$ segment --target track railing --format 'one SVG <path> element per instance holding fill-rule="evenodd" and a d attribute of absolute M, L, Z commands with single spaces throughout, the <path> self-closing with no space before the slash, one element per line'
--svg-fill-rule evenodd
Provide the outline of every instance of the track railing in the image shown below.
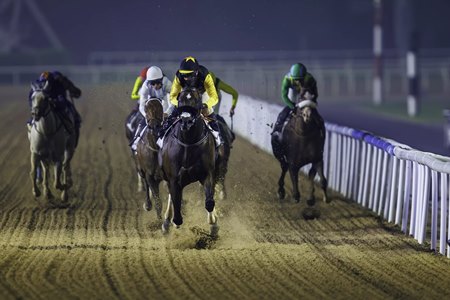
<path fill-rule="evenodd" d="M 450 158 L 415 150 L 407 146 L 386 138 L 379 137 L 367 132 L 334 124 L 326 123 L 327 137 L 325 142 L 324 157 L 325 171 L 331 189 L 354 201 L 377 214 L 384 219 L 399 226 L 403 232 L 412 236 L 421 244 L 429 242 L 430 248 L 450 258 L 450 225 L 449 210 L 450 196 L 449 192 Z M 282 106 L 241 95 L 233 124 L 235 132 L 263 150 L 272 153 L 270 142 L 272 127 Z M 231 98 L 224 94 L 220 112 L 225 116 L 231 104 Z"/>

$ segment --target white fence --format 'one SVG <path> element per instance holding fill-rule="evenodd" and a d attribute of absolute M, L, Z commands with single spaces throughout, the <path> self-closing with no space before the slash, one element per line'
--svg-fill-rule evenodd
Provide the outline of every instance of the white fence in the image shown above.
<path fill-rule="evenodd" d="M 418 151 L 389 139 L 378 137 L 363 131 L 326 123 L 327 137 L 324 150 L 325 169 L 330 188 L 366 208 L 371 210 L 389 222 L 393 222 L 401 227 L 402 231 L 411 235 L 421 244 L 428 240 L 431 248 L 450 258 L 450 248 L 448 242 L 450 238 L 450 226 L 449 209 L 450 197 L 449 190 L 450 158 Z M 271 127 L 283 107 L 242 95 L 239 99 L 233 126 L 236 133 L 268 152 L 272 153 L 270 141 Z M 229 95 L 224 95 L 220 109 L 224 117 L 229 109 L 231 101 Z"/>
<path fill-rule="evenodd" d="M 219 77 L 230 84 L 241 93 L 278 103 L 280 99 L 281 82 L 283 77 L 288 71 L 291 64 L 300 60 L 305 63 L 318 82 L 320 100 L 335 100 L 344 99 L 349 100 L 368 101 L 372 100 L 373 76 L 373 59 L 366 53 L 357 54 L 331 53 L 321 55 L 313 51 L 309 53 L 285 52 L 265 52 L 235 53 L 231 52 L 215 53 L 198 53 L 199 60 Z M 187 53 L 172 52 L 138 53 L 119 52 L 114 54 L 102 53 L 92 57 L 92 65 L 76 66 L 0 66 L 0 84 L 26 84 L 37 78 L 42 71 L 49 70 L 59 70 L 66 74 L 78 84 L 98 84 L 116 82 L 128 82 L 131 88 L 135 78 L 143 67 L 149 64 L 155 64 L 161 66 L 165 73 L 172 79 L 179 65 L 180 58 Z M 420 61 L 420 80 L 422 97 L 438 101 L 443 101 L 450 98 L 450 55 L 437 56 L 424 57 Z M 390 101 L 405 100 L 408 93 L 408 83 L 406 75 L 406 66 L 404 58 L 386 57 L 384 61 L 383 78 L 383 96 Z"/>

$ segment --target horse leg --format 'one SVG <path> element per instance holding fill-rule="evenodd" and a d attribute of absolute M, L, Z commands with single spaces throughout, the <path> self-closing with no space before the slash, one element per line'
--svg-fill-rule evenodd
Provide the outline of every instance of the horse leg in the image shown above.
<path fill-rule="evenodd" d="M 71 158 L 72 160 L 74 154 L 74 150 L 71 151 L 67 150 L 65 152 L 65 156 L 63 164 L 64 184 L 65 189 L 69 189 L 73 184 L 71 168 Z"/>
<path fill-rule="evenodd" d="M 210 226 L 210 232 L 211 236 L 216 237 L 217 237 L 219 229 L 219 227 L 217 224 L 217 216 L 215 208 L 214 193 L 214 181 L 212 175 L 210 174 L 206 179 L 204 182 L 205 200 L 205 207 L 207 211 L 207 219 L 208 223 Z"/>
<path fill-rule="evenodd" d="M 316 165 L 317 164 L 312 164 L 312 166 L 308 174 L 308 178 L 310 183 L 310 191 L 309 196 L 307 200 L 307 205 L 312 207 L 313 206 L 315 205 L 315 201 L 314 190 L 315 190 L 314 183 L 314 179 L 317 172 Z"/>
<path fill-rule="evenodd" d="M 53 196 L 49 188 L 49 177 L 50 167 L 48 163 L 45 163 L 41 162 L 42 171 L 43 181 L 43 193 L 46 197 L 48 200 L 53 199 Z"/>
<path fill-rule="evenodd" d="M 170 185 L 170 193 L 173 206 L 173 210 L 174 214 L 172 222 L 176 225 L 176 228 L 178 228 L 182 225 L 183 221 L 183 219 L 181 213 L 182 190 L 182 188 L 179 184 L 175 182 L 172 182 L 168 185 Z"/>
<path fill-rule="evenodd" d="M 138 186 L 137 191 L 140 192 L 144 191 L 144 187 L 145 183 L 144 178 L 141 177 L 139 173 L 140 172 L 137 172 Z"/>
<path fill-rule="evenodd" d="M 326 203 L 330 203 L 331 201 L 332 200 L 328 198 L 327 193 L 327 188 L 328 184 L 327 180 L 324 175 L 323 160 L 317 164 L 317 168 L 320 179 L 320 184 L 322 189 L 323 195 L 323 199 Z"/>
<path fill-rule="evenodd" d="M 293 189 L 293 196 L 296 202 L 299 203 L 300 201 L 300 193 L 298 187 L 298 177 L 299 167 L 294 166 L 290 166 L 292 167 L 289 167 L 290 178 L 291 178 Z"/>
<path fill-rule="evenodd" d="M 40 163 L 38 159 L 38 158 L 37 154 L 33 153 L 31 155 L 31 168 L 30 175 L 32 183 L 32 192 L 35 198 L 36 196 L 36 198 L 40 197 L 41 193 L 38 187 L 37 182 L 37 169 Z"/>
<path fill-rule="evenodd" d="M 167 234 L 168 233 L 172 218 L 173 218 L 173 204 L 171 199 L 171 195 L 169 194 L 168 198 L 168 202 L 167 207 L 165 214 L 165 219 L 163 223 L 162 228 L 163 234 Z"/>
<path fill-rule="evenodd" d="M 158 220 L 161 220 L 162 218 L 162 205 L 159 193 L 159 187 L 160 181 L 152 178 L 150 182 L 150 187 L 152 196 L 154 197 L 156 212 Z"/>
<path fill-rule="evenodd" d="M 285 197 L 285 192 L 284 183 L 285 175 L 288 169 L 288 164 L 282 161 L 280 161 L 282 171 L 279 179 L 278 184 L 279 188 L 278 189 L 278 196 L 280 200 L 283 200 Z"/>
<path fill-rule="evenodd" d="M 57 162 L 54 167 L 54 188 L 56 189 L 63 190 L 64 187 L 63 186 L 61 182 L 62 168 L 62 166 L 60 162 Z"/>
<path fill-rule="evenodd" d="M 148 181 L 147 177 L 146 180 L 143 182 L 145 183 L 146 199 L 143 206 L 144 210 L 149 211 L 152 209 L 152 203 L 150 197 L 150 186 L 148 182 Z"/>

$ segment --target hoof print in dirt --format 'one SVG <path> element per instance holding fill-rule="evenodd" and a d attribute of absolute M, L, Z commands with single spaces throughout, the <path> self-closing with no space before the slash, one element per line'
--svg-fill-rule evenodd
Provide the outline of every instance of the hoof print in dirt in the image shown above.
<path fill-rule="evenodd" d="M 318 209 L 307 207 L 302 211 L 302 215 L 305 220 L 311 220 L 316 219 L 320 217 L 320 211 Z"/>
<path fill-rule="evenodd" d="M 214 236 L 209 233 L 205 230 L 201 228 L 197 227 L 193 227 L 189 229 L 196 235 L 196 240 L 194 248 L 197 249 L 210 249 L 214 244 L 217 239 L 217 236 Z"/>

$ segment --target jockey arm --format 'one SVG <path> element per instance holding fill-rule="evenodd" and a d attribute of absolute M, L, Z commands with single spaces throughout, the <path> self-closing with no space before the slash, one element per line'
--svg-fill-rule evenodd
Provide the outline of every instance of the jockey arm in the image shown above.
<path fill-rule="evenodd" d="M 173 81 L 172 86 L 170 90 L 170 96 L 169 94 L 170 102 L 171 104 L 176 107 L 178 106 L 178 96 L 181 91 L 182 88 L 179 80 L 177 76 L 175 76 Z"/>
<path fill-rule="evenodd" d="M 60 81 L 63 86 L 65 90 L 69 91 L 69 94 L 71 97 L 78 98 L 81 96 L 81 90 L 77 87 L 75 86 L 73 82 L 69 80 L 66 76 L 61 76 L 60 79 Z"/>
<path fill-rule="evenodd" d="M 131 95 L 131 99 L 134 100 L 139 100 L 140 96 L 139 95 L 140 88 L 142 87 L 144 81 L 142 77 L 140 76 L 138 76 L 135 81 L 133 89 Z"/>
<path fill-rule="evenodd" d="M 290 86 L 289 78 L 285 76 L 282 82 L 281 91 L 281 96 L 284 103 L 291 109 L 293 109 L 295 106 L 293 102 L 289 99 L 288 94 Z"/>
<path fill-rule="evenodd" d="M 208 74 L 205 79 L 204 84 L 205 90 L 209 97 L 209 98 L 206 104 L 207 104 L 208 108 L 210 108 L 212 109 L 218 102 L 219 101 L 217 92 L 212 76 L 209 74 Z"/>
<path fill-rule="evenodd" d="M 170 92 L 172 88 L 172 83 L 165 75 L 163 78 L 163 90 L 164 96 L 162 100 L 164 114 L 165 114 L 169 115 L 171 112 L 173 108 L 173 106 L 170 100 Z"/>
<path fill-rule="evenodd" d="M 139 92 L 146 78 L 146 74 L 148 69 L 148 67 L 146 67 L 142 69 L 138 77 L 136 78 L 131 95 L 131 99 L 134 100 L 138 100 L 140 99 Z"/>
<path fill-rule="evenodd" d="M 226 83 L 222 80 L 218 78 L 217 79 L 218 83 L 217 84 L 217 89 L 229 94 L 232 96 L 232 108 L 234 109 L 236 106 L 238 99 L 238 92 L 232 87 L 228 84 Z"/>

